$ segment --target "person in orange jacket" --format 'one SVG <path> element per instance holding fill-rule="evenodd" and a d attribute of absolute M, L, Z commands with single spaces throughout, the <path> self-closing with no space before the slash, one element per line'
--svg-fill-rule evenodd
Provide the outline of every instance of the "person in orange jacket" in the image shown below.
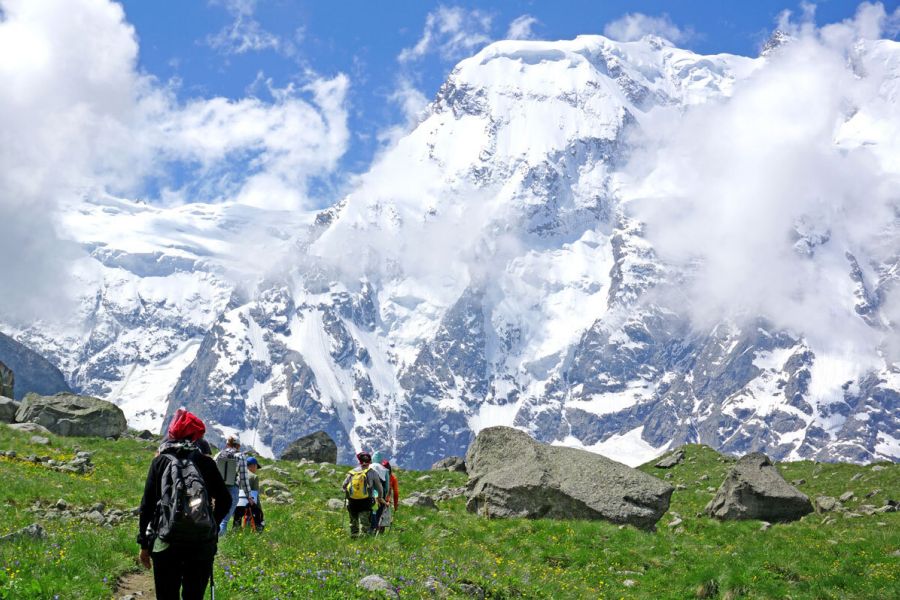
<path fill-rule="evenodd" d="M 388 488 L 385 493 L 387 502 L 379 522 L 378 531 L 383 533 L 386 527 L 391 527 L 393 519 L 393 512 L 397 510 L 399 502 L 399 487 L 397 478 L 393 472 L 392 468 L 388 460 L 383 460 L 381 464 L 386 468 L 389 474 Z"/>

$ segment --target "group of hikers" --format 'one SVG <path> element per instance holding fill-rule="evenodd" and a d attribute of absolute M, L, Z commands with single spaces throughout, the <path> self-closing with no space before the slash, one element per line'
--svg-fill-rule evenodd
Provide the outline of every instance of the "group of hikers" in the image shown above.
<path fill-rule="evenodd" d="M 157 600 L 201 600 L 213 579 L 213 564 L 220 538 L 225 537 L 230 521 L 233 528 L 261 532 L 265 526 L 256 473 L 261 467 L 257 459 L 242 452 L 240 440 L 233 436 L 227 438 L 225 448 L 213 457 L 210 445 L 204 438 L 206 427 L 200 418 L 184 409 L 178 409 L 168 427 L 167 434 L 149 468 L 140 505 L 138 543 L 140 547 L 139 561 L 147 569 L 152 568 Z M 359 452 L 356 456 L 360 465 L 348 472 L 342 485 L 350 521 L 350 535 L 355 538 L 363 533 L 377 535 L 391 528 L 399 500 L 399 485 L 390 462 L 379 452 Z"/>

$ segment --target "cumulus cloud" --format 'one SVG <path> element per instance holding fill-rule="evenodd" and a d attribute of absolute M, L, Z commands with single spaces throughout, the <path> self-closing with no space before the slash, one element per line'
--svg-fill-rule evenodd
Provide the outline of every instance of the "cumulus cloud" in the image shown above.
<path fill-rule="evenodd" d="M 456 60 L 491 42 L 490 34 L 492 19 L 490 15 L 477 9 L 470 11 L 460 7 L 441 6 L 427 15 L 425 27 L 422 36 L 414 46 L 402 50 L 398 57 L 399 62 L 406 63 L 418 60 L 431 53 L 436 53 L 444 60 Z"/>
<path fill-rule="evenodd" d="M 236 200 L 259 206 L 294 209 L 308 204 L 305 192 L 308 179 L 333 172 L 348 143 L 346 97 L 349 81 L 343 74 L 330 78 L 308 77 L 305 84 L 278 89 L 269 85 L 271 99 L 197 98 L 181 103 L 174 90 L 137 70 L 138 42 L 119 4 L 106 0 L 0 0 L 0 184 L 0 210 L 4 216 L 0 252 L 4 259 L 4 293 L 0 298 L 0 312 L 5 318 L 25 320 L 59 305 L 73 258 L 79 251 L 62 240 L 54 225 L 59 203 L 90 193 L 140 193 L 149 178 L 163 183 L 165 197 L 174 200 Z M 172 169 L 191 175 L 202 184 L 181 184 Z"/>
<path fill-rule="evenodd" d="M 513 20 L 510 24 L 506 34 L 506 39 L 515 40 L 525 40 L 534 38 L 533 27 L 541 22 L 532 15 L 524 14 Z"/>
<path fill-rule="evenodd" d="M 396 87 L 388 98 L 390 102 L 399 107 L 404 121 L 388 126 L 377 133 L 378 139 L 383 148 L 390 148 L 419 124 L 428 105 L 428 100 L 424 93 L 416 87 L 409 77 L 401 75 L 398 79 Z"/>
<path fill-rule="evenodd" d="M 669 16 L 665 14 L 655 17 L 640 13 L 629 13 L 616 20 L 609 23 L 604 27 L 604 35 L 612 39 L 624 42 L 639 40 L 647 35 L 656 35 L 675 43 L 683 43 L 692 37 L 693 33 L 690 29 L 685 30 L 680 28 L 672 22 Z"/>
<path fill-rule="evenodd" d="M 873 42 L 888 17 L 880 5 L 863 4 L 854 20 L 817 29 L 808 17 L 797 23 L 788 18 L 779 25 L 795 39 L 767 57 L 750 77 L 735 86 L 730 100 L 693 107 L 681 116 L 662 110 L 642 123 L 646 137 L 634 143 L 641 149 L 630 164 L 635 185 L 628 193 L 631 211 L 647 224 L 647 234 L 664 260 L 690 272 L 686 287 L 679 287 L 678 305 L 689 306 L 695 321 L 703 328 L 722 320 L 761 316 L 808 339 L 814 348 L 872 356 L 881 344 L 895 335 L 896 322 L 868 325 L 855 310 L 861 290 L 851 276 L 851 255 L 859 264 L 871 296 L 900 262 L 900 169 L 894 135 L 900 115 L 895 99 L 897 70 L 890 70 L 888 42 Z M 890 296 L 893 287 L 884 289 L 882 316 L 897 315 L 897 294 Z"/>
<path fill-rule="evenodd" d="M 234 21 L 213 35 L 208 36 L 206 41 L 209 46 L 226 54 L 243 54 L 248 52 L 270 50 L 277 51 L 289 56 L 295 53 L 296 49 L 290 40 L 286 40 L 264 29 L 254 16 L 258 0 L 210 0 L 212 5 L 222 5 L 232 16 Z"/>

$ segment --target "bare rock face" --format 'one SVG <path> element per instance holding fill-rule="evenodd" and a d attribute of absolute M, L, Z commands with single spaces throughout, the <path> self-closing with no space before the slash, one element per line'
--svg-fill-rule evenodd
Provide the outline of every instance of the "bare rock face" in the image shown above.
<path fill-rule="evenodd" d="M 118 437 L 127 430 L 127 422 L 123 412 L 119 407 L 109 402 L 96 398 L 68 393 L 60 393 L 53 396 L 41 396 L 31 393 L 25 397 L 16 415 L 16 421 L 20 423 L 35 423 L 43 426 L 57 435 L 76 436 Z"/>
<path fill-rule="evenodd" d="M 281 460 L 298 461 L 304 459 L 319 463 L 336 463 L 338 450 L 335 441 L 324 431 L 318 431 L 314 433 L 298 439 L 291 443 L 281 456 Z"/>
<path fill-rule="evenodd" d="M 743 457 L 734 465 L 714 497 L 704 510 L 708 515 L 721 520 L 737 520 L 756 519 L 771 522 L 782 522 L 796 520 L 813 511 L 813 507 L 808 497 L 785 481 L 766 455 L 761 453 L 752 453 Z"/>
<path fill-rule="evenodd" d="M 491 427 L 481 431 L 465 455 L 469 478 L 467 489 L 467 511 L 490 517 L 554 518 L 559 519 L 601 519 L 651 530 L 667 509 L 674 488 L 659 479 L 597 454 L 577 449 L 553 446 L 537 442 L 521 431 L 506 427 Z"/>
<path fill-rule="evenodd" d="M 13 398 L 14 396 L 14 372 L 2 362 L 0 362 L 0 397 Z"/>

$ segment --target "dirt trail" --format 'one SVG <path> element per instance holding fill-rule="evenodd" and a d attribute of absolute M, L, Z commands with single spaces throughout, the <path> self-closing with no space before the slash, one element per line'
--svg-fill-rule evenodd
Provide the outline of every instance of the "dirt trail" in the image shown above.
<path fill-rule="evenodd" d="M 155 596 L 155 589 L 153 580 L 152 571 L 147 571 L 144 570 L 127 574 L 120 578 L 114 596 L 115 600 L 152 600 Z"/>

